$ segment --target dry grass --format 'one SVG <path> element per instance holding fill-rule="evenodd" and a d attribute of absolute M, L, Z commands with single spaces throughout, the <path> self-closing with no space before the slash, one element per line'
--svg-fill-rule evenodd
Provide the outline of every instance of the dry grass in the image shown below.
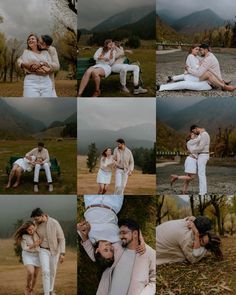
<path fill-rule="evenodd" d="M 158 266 L 157 271 L 157 291 L 159 295 L 214 295 L 218 294 L 221 295 L 236 294 L 236 237 L 222 238 L 224 259 L 221 261 L 217 261 L 210 256 L 207 257 L 201 261 L 194 265 L 182 263 Z"/>
<path fill-rule="evenodd" d="M 77 88 L 77 81 L 75 80 L 55 80 L 56 86 L 56 91 L 58 96 L 61 97 L 76 97 L 77 95 L 76 86 Z M 22 97 L 23 95 L 23 81 L 18 81 L 20 82 L 6 83 L 0 83 L 0 96 L 3 97 Z"/>
<path fill-rule="evenodd" d="M 0 295 L 23 295 L 26 279 L 26 273 L 23 265 L 18 262 L 18 257 L 16 257 L 13 248 L 13 243 L 14 243 L 12 239 L 8 239 L 6 240 L 0 240 L 0 259 L 1 263 L 0 266 Z M 77 255 L 75 249 L 67 249 L 66 258 L 63 264 L 58 265 L 58 270 L 55 285 L 55 290 L 57 295 L 77 295 Z M 42 295 L 43 293 L 42 285 L 41 280 L 41 275 L 40 273 L 37 282 L 35 295 Z"/>
<path fill-rule="evenodd" d="M 133 175 L 128 179 L 128 183 L 125 190 L 125 195 L 152 195 L 156 194 L 156 175 L 144 174 L 143 175 L 141 171 L 135 170 L 134 171 Z M 85 156 L 77 156 L 77 190 L 78 194 L 97 194 L 98 186 L 96 182 L 97 172 L 99 167 L 97 166 L 94 173 L 89 173 L 86 165 L 86 161 L 87 157 Z M 108 190 L 107 194 L 114 194 L 114 172 L 113 174 L 112 180 Z"/>

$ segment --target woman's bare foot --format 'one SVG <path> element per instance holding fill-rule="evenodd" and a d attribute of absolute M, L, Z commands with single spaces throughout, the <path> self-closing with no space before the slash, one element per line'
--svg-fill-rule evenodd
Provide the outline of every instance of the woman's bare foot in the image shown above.
<path fill-rule="evenodd" d="M 170 185 L 172 186 L 175 181 L 178 180 L 178 175 L 171 175 L 171 180 Z"/>
<path fill-rule="evenodd" d="M 6 190 L 7 189 L 11 187 L 11 184 L 9 182 L 6 186 Z"/>
<path fill-rule="evenodd" d="M 11 187 L 15 188 L 19 186 L 19 182 L 17 182 Z"/>

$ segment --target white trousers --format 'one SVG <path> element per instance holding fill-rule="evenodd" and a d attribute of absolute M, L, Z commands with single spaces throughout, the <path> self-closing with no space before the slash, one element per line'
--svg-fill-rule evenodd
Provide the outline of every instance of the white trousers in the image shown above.
<path fill-rule="evenodd" d="M 23 96 L 26 97 L 52 97 L 52 82 L 49 76 L 41 76 L 33 74 L 28 74 L 30 75 L 26 75 L 24 81 L 24 89 Z"/>
<path fill-rule="evenodd" d="M 128 179 L 128 173 L 121 169 L 117 168 L 116 170 L 115 179 L 115 190 L 114 194 L 117 195 L 122 195 L 124 194 L 124 190 L 126 186 Z"/>
<path fill-rule="evenodd" d="M 199 78 L 190 74 L 183 74 L 179 75 L 174 75 L 172 78 L 172 80 L 176 82 L 179 81 L 187 81 L 200 82 Z"/>
<path fill-rule="evenodd" d="M 159 91 L 163 91 L 168 90 L 168 91 L 173 90 L 194 90 L 199 91 L 210 90 L 213 88 L 205 81 L 200 81 L 198 82 L 186 80 L 187 81 L 181 81 L 173 83 L 169 83 L 160 85 L 160 87 Z"/>
<path fill-rule="evenodd" d="M 39 182 L 39 175 L 40 169 L 44 169 L 46 174 L 47 182 L 50 183 L 52 182 L 51 171 L 50 172 L 50 167 L 49 163 L 45 163 L 43 164 L 37 164 L 35 165 L 34 176 L 34 182 Z"/>
<path fill-rule="evenodd" d="M 207 194 L 207 187 L 206 170 L 206 166 L 207 162 L 209 159 L 209 154 L 199 154 L 198 157 L 197 163 L 198 167 L 198 171 L 199 185 L 199 195 L 203 196 L 203 195 Z"/>
<path fill-rule="evenodd" d="M 111 68 L 112 72 L 121 74 L 120 75 L 120 82 L 122 86 L 126 86 L 126 82 L 127 72 L 129 72 L 129 71 L 133 72 L 133 82 L 136 87 L 139 83 L 139 75 L 140 69 L 138 65 L 122 64 L 114 64 Z"/>
<path fill-rule="evenodd" d="M 50 295 L 50 291 L 51 293 L 54 289 L 54 286 L 57 268 L 59 258 L 59 254 L 54 255 L 53 256 L 49 250 L 40 248 L 39 253 L 39 258 L 42 270 L 42 280 L 44 292 L 44 295 Z"/>

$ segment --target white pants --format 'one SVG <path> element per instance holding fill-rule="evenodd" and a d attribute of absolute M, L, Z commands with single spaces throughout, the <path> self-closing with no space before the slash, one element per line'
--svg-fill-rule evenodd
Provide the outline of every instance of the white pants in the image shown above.
<path fill-rule="evenodd" d="M 103 204 L 110 207 L 118 214 L 121 209 L 123 202 L 124 196 L 120 195 L 84 195 L 85 208 L 86 208 L 91 205 L 102 204 Z"/>
<path fill-rule="evenodd" d="M 139 83 L 139 75 L 140 69 L 138 65 L 122 64 L 114 64 L 111 68 L 112 72 L 121 74 L 120 75 L 120 82 L 122 86 L 126 86 L 126 80 L 127 72 L 131 71 L 132 73 L 133 71 L 133 82 L 136 87 Z"/>
<path fill-rule="evenodd" d="M 160 87 L 159 91 L 163 91 L 168 90 L 168 91 L 173 90 L 194 90 L 199 91 L 210 90 L 213 88 L 205 81 L 201 81 L 197 82 L 188 80 L 184 81 L 182 81 L 173 83 L 169 83 L 160 85 Z"/>
<path fill-rule="evenodd" d="M 128 179 L 128 173 L 121 169 L 117 168 L 116 170 L 115 179 L 115 190 L 114 194 L 117 195 L 122 195 L 124 194 L 124 190 L 126 186 Z"/>
<path fill-rule="evenodd" d="M 199 78 L 190 74 L 183 74 L 179 75 L 174 75 L 172 78 L 172 80 L 176 82 L 179 81 L 187 81 L 200 82 Z"/>
<path fill-rule="evenodd" d="M 203 196 L 203 195 L 207 194 L 207 187 L 206 170 L 206 166 L 207 162 L 209 159 L 209 154 L 199 154 L 198 157 L 197 163 L 198 167 L 198 171 L 199 185 L 199 195 Z"/>
<path fill-rule="evenodd" d="M 51 293 L 54 289 L 54 286 L 57 268 L 57 266 L 59 258 L 59 254 L 54 255 L 53 256 L 49 250 L 40 248 L 39 253 L 39 258 L 42 270 L 42 280 L 44 292 L 44 295 L 50 295 L 50 291 Z"/>
<path fill-rule="evenodd" d="M 56 92 L 55 88 L 52 89 L 52 93 L 51 97 L 58 97 Z"/>
<path fill-rule="evenodd" d="M 39 182 L 39 175 L 40 169 L 44 169 L 46 174 L 47 182 L 50 183 L 52 182 L 51 171 L 50 172 L 50 167 L 49 163 L 46 163 L 42 164 L 37 164 L 35 165 L 34 176 L 34 182 L 37 183 Z"/>
<path fill-rule="evenodd" d="M 26 97 L 52 97 L 52 82 L 49 76 L 41 76 L 33 74 L 29 74 L 25 76 L 24 83 L 24 89 L 23 96 Z"/>

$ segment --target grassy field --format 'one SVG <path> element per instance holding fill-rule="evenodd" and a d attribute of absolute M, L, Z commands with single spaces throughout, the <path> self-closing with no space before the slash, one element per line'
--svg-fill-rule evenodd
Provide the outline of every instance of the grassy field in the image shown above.
<path fill-rule="evenodd" d="M 75 80 L 55 80 L 56 90 L 58 97 L 76 97 L 77 95 L 77 90 L 76 92 L 77 85 L 77 81 Z M 0 96 L 3 97 L 22 97 L 23 95 L 23 81 L 18 81 L 20 82 L 6 83 L 0 83 Z"/>
<path fill-rule="evenodd" d="M 141 65 L 142 74 L 141 75 L 143 82 L 143 87 L 148 89 L 148 93 L 144 95 L 138 95 L 139 98 L 141 96 L 152 97 L 156 96 L 156 90 L 155 92 L 156 86 L 156 56 L 155 49 L 143 49 L 139 48 L 133 50 L 133 54 L 130 54 L 128 57 L 131 63 L 138 61 Z M 129 74 L 127 80 L 127 86 L 131 92 L 128 94 L 121 93 L 119 89 L 120 85 L 119 80 L 119 75 L 112 75 L 105 79 L 102 80 L 101 85 L 102 97 L 120 97 L 122 96 L 133 97 L 133 83 L 129 79 Z M 93 94 L 94 89 L 94 85 L 93 81 L 90 81 L 82 96 L 89 97 Z M 80 57 L 92 57 L 96 49 L 88 49 L 80 52 Z"/>
<path fill-rule="evenodd" d="M 236 237 L 222 238 L 223 246 L 223 251 L 224 259 L 221 261 L 216 261 L 210 256 L 205 258 L 198 263 L 193 265 L 182 263 L 158 266 L 157 271 L 157 293 L 160 295 L 212 295 L 220 294 L 221 295 L 236 294 Z"/>
<path fill-rule="evenodd" d="M 144 174 L 139 170 L 135 169 L 133 174 L 129 177 L 125 192 L 126 195 L 152 195 L 156 194 L 156 175 Z M 78 173 L 77 180 L 77 190 L 78 194 L 96 194 L 98 189 L 98 185 L 96 182 L 97 172 L 99 167 L 97 166 L 93 173 L 89 173 L 87 168 L 86 163 L 87 156 L 77 156 L 77 169 Z M 114 194 L 114 171 L 112 180 L 108 190 L 107 194 Z"/>
<path fill-rule="evenodd" d="M 19 258 L 15 256 L 13 245 L 14 241 L 11 239 L 7 239 L 5 240 L 0 240 L 0 287 L 0 295 L 22 295 L 25 287 L 26 279 L 26 273 L 23 264 L 18 262 Z M 55 285 L 55 290 L 57 295 L 77 295 L 77 256 L 76 249 L 67 249 L 66 257 L 64 263 L 58 265 L 58 268 Z M 41 277 L 41 273 L 40 272 L 38 279 L 34 295 L 42 295 L 43 293 Z"/>
<path fill-rule="evenodd" d="M 76 194 L 76 183 L 77 179 L 76 162 L 76 140 L 65 140 L 58 142 L 55 139 L 50 141 L 44 141 L 45 145 L 49 151 L 50 157 L 56 157 L 59 162 L 61 169 L 61 175 L 59 176 L 54 172 L 52 176 L 54 184 L 54 191 L 50 194 Z M 27 172 L 23 174 L 21 183 L 19 187 L 15 188 L 5 189 L 8 180 L 8 176 L 6 173 L 5 168 L 10 157 L 14 155 L 17 156 L 23 156 L 29 151 L 37 145 L 37 140 L 10 140 L 6 141 L 1 141 L 0 146 L 0 194 L 33 194 L 33 172 Z M 48 187 L 47 187 L 45 174 L 44 172 L 40 172 L 39 194 L 48 194 Z"/>

